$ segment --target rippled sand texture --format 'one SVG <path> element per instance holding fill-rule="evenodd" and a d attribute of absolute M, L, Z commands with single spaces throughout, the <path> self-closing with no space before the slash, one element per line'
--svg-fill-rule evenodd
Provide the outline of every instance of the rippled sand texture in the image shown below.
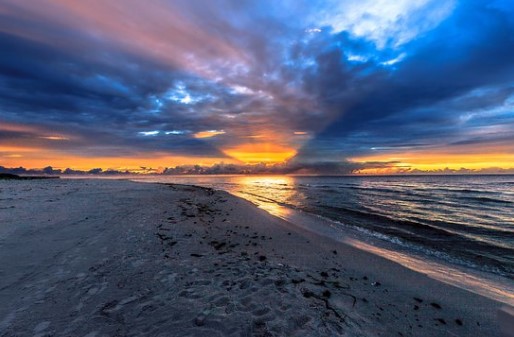
<path fill-rule="evenodd" d="M 302 230 L 224 192 L 187 186 L 146 184 L 122 181 L 75 180 L 47 181 L 8 181 L 0 185 L 0 336 L 380 336 L 492 336 L 497 334 L 496 313 L 499 304 L 443 284 L 375 256 Z"/>

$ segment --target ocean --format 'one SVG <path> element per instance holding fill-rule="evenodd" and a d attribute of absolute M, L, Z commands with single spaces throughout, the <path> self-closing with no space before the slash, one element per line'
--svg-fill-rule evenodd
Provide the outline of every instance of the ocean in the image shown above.
<path fill-rule="evenodd" d="M 450 283 L 469 282 L 473 284 L 456 284 L 465 288 L 485 286 L 487 292 L 496 292 L 492 297 L 510 296 L 514 299 L 514 197 L 514 176 L 453 176 L 352 176 L 336 177 L 302 176 L 153 176 L 137 180 L 199 185 L 224 190 L 248 200 L 275 215 L 293 222 L 298 222 L 298 215 L 319 219 L 316 223 L 320 232 L 337 237 L 350 233 L 361 242 L 361 247 L 402 263 L 408 267 L 426 273 L 430 276 L 440 276 Z"/>

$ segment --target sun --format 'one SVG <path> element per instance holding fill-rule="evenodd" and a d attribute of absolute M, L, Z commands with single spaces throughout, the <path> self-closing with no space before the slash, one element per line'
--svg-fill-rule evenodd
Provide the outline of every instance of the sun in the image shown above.
<path fill-rule="evenodd" d="M 227 155 L 235 159 L 247 164 L 268 163 L 266 164 L 282 163 L 295 156 L 297 152 L 295 149 L 270 143 L 246 143 L 248 144 L 243 144 L 230 148 L 224 149 L 223 152 Z"/>

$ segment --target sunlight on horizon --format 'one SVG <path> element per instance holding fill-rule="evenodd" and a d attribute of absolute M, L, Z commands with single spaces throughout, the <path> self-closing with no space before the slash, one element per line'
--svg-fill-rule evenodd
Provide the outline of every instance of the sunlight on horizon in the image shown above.
<path fill-rule="evenodd" d="M 222 150 L 225 154 L 242 162 L 248 164 L 271 163 L 282 163 L 295 156 L 297 152 L 294 149 L 276 145 L 269 143 L 252 143 L 248 144 L 241 144 L 231 148 Z"/>

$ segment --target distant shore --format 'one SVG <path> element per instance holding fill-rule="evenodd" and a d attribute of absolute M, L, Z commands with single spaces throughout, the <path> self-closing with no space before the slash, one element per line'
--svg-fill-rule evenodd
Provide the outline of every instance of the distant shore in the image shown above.
<path fill-rule="evenodd" d="M 6 173 L 0 173 L 0 180 L 27 180 L 46 179 L 58 179 L 61 177 L 57 176 L 22 176 L 14 174 Z"/>
<path fill-rule="evenodd" d="M 145 184 L 121 180 L 74 180 L 61 179 L 35 181 L 11 180 L 2 182 L 0 244 L 0 336 L 138 336 L 499 336 L 497 313 L 502 304 L 439 282 L 375 255 L 312 233 L 290 223 L 272 216 L 248 202 L 221 191 L 184 185 Z"/>

